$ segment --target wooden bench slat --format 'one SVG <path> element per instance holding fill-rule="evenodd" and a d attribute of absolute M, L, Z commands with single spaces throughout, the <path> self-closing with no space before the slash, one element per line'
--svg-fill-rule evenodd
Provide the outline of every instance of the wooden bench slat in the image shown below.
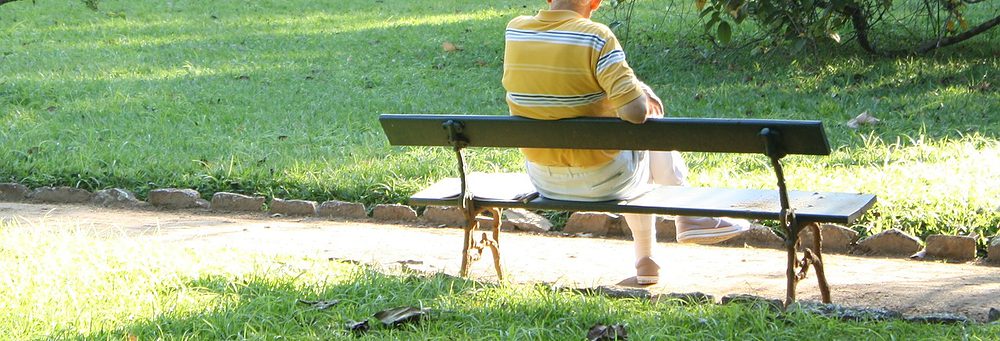
<path fill-rule="evenodd" d="M 463 134 L 469 138 L 469 147 L 508 147 L 631 150 L 669 150 L 706 152 L 764 153 L 764 142 L 759 133 L 764 128 L 780 131 L 785 154 L 830 155 L 830 149 L 821 121 L 789 120 L 682 118 L 667 118 L 651 119 L 643 124 L 633 124 L 614 118 L 579 118 L 547 121 L 508 116 L 470 115 L 384 115 L 380 116 L 380 122 L 385 133 L 392 145 L 416 146 L 450 146 L 447 131 L 441 126 L 448 120 L 461 121 L 464 127 Z"/>
<path fill-rule="evenodd" d="M 517 208 L 574 211 L 600 211 L 622 213 L 647 213 L 671 215 L 708 216 L 724 216 L 755 219 L 778 219 L 780 212 L 778 194 L 776 190 L 714 188 L 693 187 L 661 186 L 631 201 L 584 202 L 555 200 L 539 197 L 527 202 L 497 199 L 477 200 L 483 206 L 506 208 Z M 796 215 L 800 223 L 816 222 L 851 223 L 870 208 L 876 201 L 876 196 L 868 194 L 828 192 L 789 191 L 790 206 L 796 209 Z M 440 186 L 454 186 L 457 194 L 457 180 L 452 178 L 442 180 L 429 188 L 437 187 L 437 192 L 420 191 L 410 198 L 411 205 L 426 206 L 457 206 L 457 199 L 440 196 Z"/>

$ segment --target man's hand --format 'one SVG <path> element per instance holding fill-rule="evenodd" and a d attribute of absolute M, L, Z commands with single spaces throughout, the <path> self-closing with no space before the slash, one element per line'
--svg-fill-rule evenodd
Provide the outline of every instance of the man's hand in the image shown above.
<path fill-rule="evenodd" d="M 644 123 L 647 118 L 652 118 L 663 117 L 664 111 L 662 102 L 656 94 L 644 83 L 640 83 L 643 93 L 641 96 L 623 106 L 617 110 L 618 117 L 631 123 L 638 124 Z"/>
<path fill-rule="evenodd" d="M 646 98 L 647 102 L 647 118 L 660 118 L 664 116 L 664 110 L 663 105 L 661 100 L 649 86 L 644 83 L 641 83 L 641 86 Z"/>

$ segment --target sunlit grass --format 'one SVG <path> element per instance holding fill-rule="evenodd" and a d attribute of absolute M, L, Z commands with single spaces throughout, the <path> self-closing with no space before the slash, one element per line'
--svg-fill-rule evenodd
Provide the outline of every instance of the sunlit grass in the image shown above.
<path fill-rule="evenodd" d="M 398 202 L 429 182 L 455 174 L 452 153 L 446 149 L 388 147 L 375 118 L 382 113 L 443 113 L 506 114 L 500 78 L 503 52 L 502 29 L 511 16 L 534 13 L 545 2 L 529 0 L 431 2 L 427 1 L 143 2 L 105 0 L 96 13 L 75 2 L 16 2 L 0 6 L 0 149 L 0 178 L 33 186 L 66 185 L 94 190 L 121 186 L 141 195 L 156 187 L 195 187 L 207 197 L 217 190 L 316 200 L 337 199 L 369 203 Z M 934 233 L 975 233 L 982 243 L 1000 229 L 1000 185 L 994 170 L 1000 105 L 996 30 L 931 56 L 885 59 L 868 56 L 850 44 L 793 56 L 781 51 L 765 56 L 750 56 L 744 51 L 709 48 L 699 40 L 700 23 L 687 7 L 654 1 L 638 1 L 626 49 L 638 75 L 661 93 L 672 116 L 823 120 L 835 153 L 829 157 L 792 157 L 787 160 L 790 184 L 794 189 L 869 192 L 879 196 L 879 205 L 854 228 L 866 233 L 896 226 L 919 235 Z M 773 185 L 768 164 L 758 156 L 690 155 L 698 185 L 769 188 Z M 480 171 L 520 170 L 522 160 L 515 150 L 471 150 L 470 169 Z M 881 119 L 880 124 L 852 129 L 843 124 L 864 111 Z M 737 37 L 745 37 L 754 30 L 745 24 L 737 29 Z M 461 51 L 443 51 L 444 41 L 457 45 Z M 607 8 L 596 19 L 611 21 Z"/>
<path fill-rule="evenodd" d="M 615 299 L 539 285 L 498 285 L 469 281 L 445 275 L 430 275 L 307 258 L 277 257 L 225 249 L 188 249 L 111 231 L 96 237 L 90 229 L 55 228 L 43 225 L 23 225 L 0 222 L 0 292 L 0 327 L 6 340 L 52 339 L 121 340 L 133 336 L 139 339 L 270 339 L 323 340 L 348 338 L 347 322 L 372 319 L 373 329 L 361 339 L 580 339 L 594 323 L 625 323 L 632 339 L 908 339 L 955 339 L 986 340 L 1000 333 L 997 325 L 942 326 L 899 322 L 845 322 L 795 312 L 784 314 L 752 306 L 682 305 L 667 300 L 656 303 L 641 299 Z M 408 305 L 431 310 L 427 320 L 394 329 L 380 326 L 372 315 L 379 310 Z M 339 304 L 327 310 L 315 310 L 297 300 L 339 300 Z"/>

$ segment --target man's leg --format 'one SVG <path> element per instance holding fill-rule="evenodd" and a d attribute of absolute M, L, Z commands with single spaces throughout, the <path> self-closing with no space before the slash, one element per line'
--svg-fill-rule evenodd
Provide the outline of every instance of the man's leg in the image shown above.
<path fill-rule="evenodd" d="M 658 185 L 681 186 L 687 186 L 688 167 L 678 151 L 649 151 L 649 161 L 651 178 L 650 182 Z"/>
<path fill-rule="evenodd" d="M 750 226 L 750 222 L 742 219 L 678 216 L 675 220 L 677 231 L 677 241 L 683 243 L 712 244 L 724 241 L 745 232 Z M 688 173 L 688 168 L 678 152 L 650 152 L 650 164 L 651 182 L 660 185 L 687 186 L 686 178 Z"/>
<path fill-rule="evenodd" d="M 653 260 L 653 247 L 656 242 L 655 215 L 649 214 L 622 214 L 633 236 L 637 274 L 637 283 L 642 284 L 657 284 L 659 267 Z M 649 164 L 649 183 L 664 185 L 686 185 L 687 168 L 683 160 L 678 152 L 662 152 L 652 151 L 646 154 Z"/>
<path fill-rule="evenodd" d="M 655 284 L 658 280 L 658 272 L 659 268 L 652 259 L 653 251 L 653 246 L 656 242 L 655 215 L 645 214 L 622 214 L 633 236 L 636 261 L 637 274 L 636 279 L 639 284 Z"/>

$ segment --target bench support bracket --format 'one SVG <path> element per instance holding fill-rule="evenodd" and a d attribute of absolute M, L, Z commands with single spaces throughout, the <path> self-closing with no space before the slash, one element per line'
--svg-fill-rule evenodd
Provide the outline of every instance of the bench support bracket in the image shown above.
<path fill-rule="evenodd" d="M 497 208 L 482 208 L 478 206 L 468 186 L 464 160 L 463 149 L 468 146 L 469 140 L 463 133 L 463 126 L 461 122 L 447 120 L 442 127 L 448 132 L 448 141 L 452 146 L 456 156 L 460 178 L 460 192 L 458 206 L 462 212 L 465 219 L 463 247 L 462 252 L 462 262 L 460 272 L 461 277 L 467 277 L 472 263 L 480 259 L 484 249 L 488 247 L 492 252 L 495 270 L 499 280 L 503 281 L 503 275 L 500 256 L 499 243 L 500 228 L 502 219 L 501 210 Z M 481 213 L 489 213 L 493 218 L 492 236 L 484 232 L 479 241 L 475 241 L 474 232 L 479 229 L 479 222 L 477 216 Z"/>
<path fill-rule="evenodd" d="M 790 207 L 787 188 L 780 159 L 787 155 L 783 149 L 780 132 L 765 127 L 759 134 L 765 139 L 765 152 L 770 159 L 776 175 L 781 209 L 780 222 L 786 234 L 784 238 L 787 255 L 786 279 L 787 279 L 785 306 L 786 308 L 795 302 L 796 296 L 796 287 L 799 281 L 805 278 L 810 266 L 815 268 L 818 283 L 823 303 L 831 303 L 830 289 L 826 279 L 822 257 L 822 239 L 821 230 L 817 223 L 802 224 L 796 220 L 794 208 Z M 800 246 L 799 235 L 807 224 L 813 235 L 813 245 L 803 248 L 803 256 L 800 260 L 795 253 Z"/>

